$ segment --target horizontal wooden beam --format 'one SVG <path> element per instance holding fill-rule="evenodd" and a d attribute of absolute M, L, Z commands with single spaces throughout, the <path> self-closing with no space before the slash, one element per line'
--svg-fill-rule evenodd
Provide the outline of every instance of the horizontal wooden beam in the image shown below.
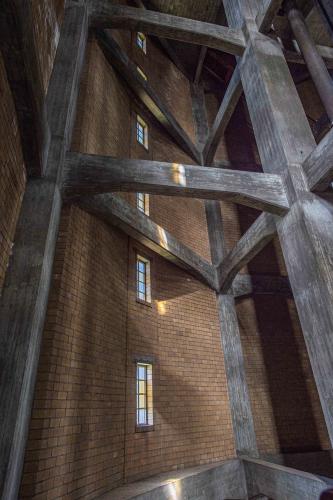
<path fill-rule="evenodd" d="M 130 205 L 119 196 L 112 194 L 100 194 L 102 195 L 89 196 L 80 198 L 77 203 L 80 207 L 108 223 L 118 227 L 131 237 L 151 249 L 164 258 L 181 268 L 186 270 L 196 278 L 205 283 L 215 290 L 217 289 L 216 270 L 212 265 L 188 247 L 179 241 L 171 234 L 140 211 Z"/>
<path fill-rule="evenodd" d="M 93 27 L 108 29 L 109 28 L 125 29 L 135 31 L 141 31 L 147 34 L 205 46 L 220 50 L 235 55 L 241 55 L 245 49 L 245 39 L 241 30 L 236 30 L 226 27 L 171 15 L 158 12 L 119 5 L 113 5 L 107 0 L 94 0 L 90 2 L 91 23 Z"/>
<path fill-rule="evenodd" d="M 272 240 L 276 232 L 276 227 L 274 217 L 274 215 L 262 213 L 257 219 L 217 267 L 218 281 L 221 292 L 226 293 L 229 289 L 237 273 L 250 261 Z"/>
<path fill-rule="evenodd" d="M 122 50 L 110 34 L 102 30 L 97 32 L 98 39 L 107 59 L 119 73 L 131 90 L 139 99 L 160 124 L 181 147 L 187 153 L 196 161 L 200 164 L 201 155 L 196 147 L 159 96 L 152 88 L 149 82 L 144 79 L 139 73 L 135 64 L 131 62 L 127 55 Z"/>
<path fill-rule="evenodd" d="M 325 46 L 320 45 L 316 45 L 317 50 L 322 57 L 328 69 L 333 69 L 333 48 Z M 284 50 L 283 52 L 287 62 L 297 64 L 301 64 L 305 65 L 306 64 L 302 54 L 289 50 Z"/>
<path fill-rule="evenodd" d="M 28 176 L 33 177 L 40 177 L 43 173 L 47 159 L 50 140 L 50 134 L 45 104 L 45 98 L 42 78 L 37 57 L 38 52 L 33 35 L 33 26 L 34 20 L 30 2 L 20 2 L 16 0 L 5 0 L 1 3 L 0 16 L 0 24 L 1 28 L 0 47 L 3 58 L 16 112 L 24 162 Z"/>
<path fill-rule="evenodd" d="M 292 296 L 292 292 L 289 281 L 287 276 L 254 275 L 245 274 L 238 274 L 233 281 L 232 292 L 235 298 L 240 298 L 252 295 L 275 295 Z"/>
<path fill-rule="evenodd" d="M 312 190 L 322 191 L 326 189 L 333 180 L 333 129 L 331 129 L 307 158 L 303 164 L 303 168 L 306 175 L 309 187 Z"/>
<path fill-rule="evenodd" d="M 120 159 L 104 156 L 91 155 L 76 153 L 68 153 L 66 162 L 63 184 L 63 192 L 66 198 L 70 198 L 87 194 L 99 194 L 105 192 L 125 191 L 130 192 L 141 192 L 174 196 L 182 196 L 195 198 L 227 200 L 273 213 L 282 214 L 288 212 L 288 203 L 283 183 L 280 175 L 256 173 L 223 169 L 210 168 L 144 160 Z"/>
<path fill-rule="evenodd" d="M 275 16 L 280 8 L 282 4 L 283 0 L 263 0 L 260 4 L 257 15 L 256 19 L 258 30 L 264 33 L 269 31 Z"/>
<path fill-rule="evenodd" d="M 203 151 L 204 162 L 209 165 L 212 164 L 217 148 L 229 122 L 242 93 L 242 85 L 239 70 L 239 66 L 237 65 L 232 76 L 213 124 Z"/>

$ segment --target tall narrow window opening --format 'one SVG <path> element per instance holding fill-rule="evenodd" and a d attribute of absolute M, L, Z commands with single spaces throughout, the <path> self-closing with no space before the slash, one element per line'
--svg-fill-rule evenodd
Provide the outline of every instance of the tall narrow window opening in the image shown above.
<path fill-rule="evenodd" d="M 148 127 L 144 120 L 138 115 L 137 114 L 136 125 L 136 135 L 137 141 L 147 149 L 148 149 Z"/>
<path fill-rule="evenodd" d="M 139 427 L 149 426 L 153 425 L 153 405 L 152 382 L 152 365 L 149 363 L 137 362 L 136 367 L 136 425 Z"/>
<path fill-rule="evenodd" d="M 146 37 L 142 32 L 138 32 L 136 38 L 136 43 L 139 48 L 146 54 L 147 52 L 147 42 Z"/>
<path fill-rule="evenodd" d="M 136 288 L 137 300 L 147 303 L 151 303 L 151 290 L 150 267 L 150 261 L 147 259 L 137 254 L 136 265 Z"/>
<path fill-rule="evenodd" d="M 149 215 L 149 194 L 141 193 L 137 193 L 137 209 L 144 213 L 145 215 Z"/>

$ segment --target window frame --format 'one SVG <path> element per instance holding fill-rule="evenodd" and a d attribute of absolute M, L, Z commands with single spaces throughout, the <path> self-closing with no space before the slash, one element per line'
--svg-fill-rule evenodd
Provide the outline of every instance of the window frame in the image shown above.
<path fill-rule="evenodd" d="M 140 252 L 136 252 L 135 267 L 135 284 L 136 302 L 152 307 L 151 281 L 151 259 Z M 139 268 L 139 261 L 145 264 L 145 270 L 144 274 L 145 278 L 145 281 L 140 281 L 139 276 L 140 273 Z M 145 290 L 144 294 L 144 298 L 140 297 L 140 294 L 139 283 L 144 283 Z"/>
<path fill-rule="evenodd" d="M 136 32 L 136 46 L 145 54 L 147 54 L 147 39 L 146 35 L 142 32 Z"/>
<path fill-rule="evenodd" d="M 147 216 L 149 216 L 150 208 L 150 203 L 149 194 L 140 192 L 136 193 L 136 206 L 138 210 Z M 143 200 L 140 200 L 140 197 L 143 196 Z M 142 203 L 143 207 L 141 208 L 140 204 L 141 205 Z"/>
<path fill-rule="evenodd" d="M 154 430 L 154 416 L 153 393 L 153 363 L 151 359 L 141 358 L 135 359 L 135 382 L 136 386 L 135 393 L 135 428 L 136 432 L 145 432 Z M 139 411 L 145 410 L 145 423 L 139 423 Z M 139 378 L 139 367 L 145 369 L 145 378 L 143 379 Z M 145 403 L 144 407 L 140 407 L 140 396 L 145 396 Z M 142 394 L 140 390 L 140 382 L 145 382 L 145 390 Z"/>
<path fill-rule="evenodd" d="M 144 72 L 141 67 L 137 65 L 136 68 L 138 73 L 143 80 L 147 82 L 148 81 L 148 77 L 147 76 Z"/>
<path fill-rule="evenodd" d="M 148 143 L 149 129 L 147 124 L 139 114 L 136 114 L 136 124 L 135 129 L 136 139 L 137 143 L 144 147 L 148 152 Z M 140 139 L 140 135 L 142 135 L 142 142 Z M 140 132 L 140 131 L 140 126 L 142 130 L 142 132 Z"/>

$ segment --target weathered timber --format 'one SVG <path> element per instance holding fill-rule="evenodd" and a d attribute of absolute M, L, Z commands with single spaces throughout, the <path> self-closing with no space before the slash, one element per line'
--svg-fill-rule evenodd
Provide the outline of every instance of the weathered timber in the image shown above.
<path fill-rule="evenodd" d="M 210 164 L 212 163 L 218 146 L 242 93 L 242 87 L 238 64 L 235 69 L 215 119 L 210 131 L 208 138 L 203 151 L 203 155 L 205 163 Z"/>
<path fill-rule="evenodd" d="M 194 84 L 196 85 L 198 84 L 200 80 L 203 67 L 207 52 L 208 48 L 204 46 L 200 48 L 200 51 L 198 61 L 196 67 L 194 79 Z"/>
<path fill-rule="evenodd" d="M 275 16 L 282 4 L 283 0 L 263 0 L 259 7 L 258 12 L 256 16 L 256 21 L 259 31 L 264 33 L 269 31 Z"/>
<path fill-rule="evenodd" d="M 256 498 L 259 494 L 264 495 L 268 498 L 273 498 L 293 500 L 313 500 L 319 498 L 321 492 L 330 486 L 325 481 L 316 475 L 305 472 L 288 467 L 263 460 L 246 457 L 241 457 L 244 465 L 247 485 L 248 498 Z"/>
<path fill-rule="evenodd" d="M 281 245 L 295 302 L 299 316 L 330 439 L 333 444 L 333 338 L 331 334 L 333 330 L 333 310 L 331 306 L 333 298 L 333 208 L 331 204 L 317 196 L 310 193 L 304 180 L 301 165 L 315 148 L 315 142 L 307 121 L 280 46 L 258 32 L 254 22 L 247 21 L 248 46 L 243 56 L 240 68 L 243 86 L 264 171 L 284 173 L 290 178 L 289 191 L 293 204 L 289 212 L 277 222 L 277 231 Z M 238 8 L 231 0 L 223 0 L 230 10 Z M 233 26 L 231 16 L 229 22 Z"/>
<path fill-rule="evenodd" d="M 157 12 L 119 5 L 113 5 L 107 0 L 93 0 L 90 4 L 91 21 L 92 27 L 109 29 L 108 28 L 128 29 L 132 31 L 140 31 L 152 35 L 205 46 L 221 50 L 234 55 L 240 55 L 244 52 L 245 42 L 243 33 L 239 30 L 235 30 L 217 25 Z"/>
<path fill-rule="evenodd" d="M 233 281 L 232 290 L 233 296 L 236 298 L 240 298 L 251 295 L 275 295 L 292 296 L 292 293 L 289 280 L 286 276 L 262 275 L 258 275 L 238 274 Z"/>
<path fill-rule="evenodd" d="M 280 176 L 258 173 L 210 168 L 144 160 L 120 159 L 110 157 L 75 153 L 68 153 L 66 161 L 63 189 L 64 193 L 67 198 L 89 194 L 98 194 L 115 191 L 140 192 L 173 196 L 181 196 L 208 199 L 220 199 L 227 200 L 279 214 L 285 213 L 288 209 L 288 204 L 283 184 Z"/>
<path fill-rule="evenodd" d="M 270 214 L 262 213 L 241 238 L 234 247 L 225 257 L 217 267 L 218 279 L 220 290 L 224 293 L 228 291 L 237 273 L 263 248 L 272 240 L 276 232 L 276 227 L 274 217 Z"/>
<path fill-rule="evenodd" d="M 314 2 L 318 9 L 322 18 L 323 19 L 328 30 L 332 37 L 333 37 L 333 5 L 331 1 L 332 0 L 314 0 Z"/>
<path fill-rule="evenodd" d="M 329 69 L 333 69 L 333 48 L 325 46 L 319 45 L 315 45 L 318 52 L 323 59 L 327 68 Z M 306 65 L 306 62 L 302 55 L 297 52 L 289 50 L 283 50 L 283 53 L 286 59 L 289 63 Z"/>
<path fill-rule="evenodd" d="M 303 56 L 310 74 L 326 111 L 332 123 L 333 121 L 333 81 L 322 58 L 317 50 L 316 46 L 309 32 L 302 14 L 300 10 L 296 6 L 294 0 L 290 0 L 286 1 L 288 19 L 290 23 L 293 33 Z"/>
<path fill-rule="evenodd" d="M 209 263 L 185 245 L 179 241 L 171 234 L 153 221 L 147 216 L 129 204 L 118 196 L 110 194 L 103 194 L 90 197 L 83 197 L 78 200 L 78 205 L 82 208 L 108 223 L 120 228 L 127 234 L 169 261 L 187 271 L 199 280 L 204 282 L 212 288 L 216 290 L 217 284 L 215 268 Z"/>
<path fill-rule="evenodd" d="M 51 279 L 54 252 L 61 206 L 60 179 L 65 151 L 69 145 L 79 84 L 79 77 L 82 67 L 88 30 L 88 19 L 86 7 L 69 3 L 65 12 L 53 71 L 48 90 L 47 106 L 51 133 L 51 141 L 45 173 L 43 179 L 30 179 L 27 185 L 17 226 L 15 242 L 0 301 L 0 329 L 1 333 L 0 356 L 2 370 L 0 392 L 0 493 L 2 499 L 17 499 L 20 482 L 30 418 L 41 341 Z"/>
<path fill-rule="evenodd" d="M 312 190 L 322 191 L 326 189 L 333 180 L 333 129 L 331 129 L 303 163 L 303 168 L 306 175 L 309 187 Z"/>
<path fill-rule="evenodd" d="M 237 456 L 245 453 L 251 456 L 258 456 L 255 431 L 251 406 L 246 376 L 244 359 L 236 310 L 234 296 L 225 294 L 217 293 L 217 304 L 220 323 L 221 339 L 223 349 L 228 391 L 235 442 Z"/>
<path fill-rule="evenodd" d="M 97 31 L 98 39 L 108 60 L 116 69 L 134 93 L 144 104 L 149 111 L 177 143 L 181 146 L 183 150 L 200 164 L 200 153 L 177 121 L 159 96 L 151 87 L 150 83 L 143 78 L 137 70 L 136 66 L 129 59 L 109 33 L 105 31 Z"/>
<path fill-rule="evenodd" d="M 23 157 L 28 176 L 38 177 L 42 175 L 46 164 L 50 138 L 49 128 L 47 120 L 42 76 L 40 72 L 37 57 L 38 52 L 33 35 L 33 25 L 32 4 L 28 2 L 21 2 L 17 0 L 2 0 L 0 12 L 0 47 L 4 62 L 7 76 L 13 97 L 16 113 L 22 148 Z"/>
<path fill-rule="evenodd" d="M 221 342 L 224 355 L 224 363 L 228 374 L 227 379 L 230 406 L 237 453 L 245 453 L 256 457 L 258 453 L 252 413 L 246 378 L 244 360 L 234 299 L 231 295 L 217 293 L 216 296 L 220 327 Z M 220 202 L 213 200 L 205 200 L 205 208 L 207 225 L 210 247 L 211 259 L 214 266 L 221 261 L 226 253 L 223 224 Z M 197 138 L 200 143 L 206 137 L 208 130 L 207 117 L 204 100 L 199 98 L 200 93 L 199 88 L 193 96 L 194 117 L 197 123 Z"/>

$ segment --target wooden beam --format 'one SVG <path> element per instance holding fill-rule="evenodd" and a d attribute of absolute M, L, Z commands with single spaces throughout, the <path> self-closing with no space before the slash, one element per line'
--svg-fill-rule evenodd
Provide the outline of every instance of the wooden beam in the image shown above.
<path fill-rule="evenodd" d="M 276 232 L 276 227 L 274 217 L 270 214 L 266 214 L 262 213 L 241 238 L 234 247 L 225 257 L 217 267 L 218 281 L 221 292 L 226 293 L 229 289 L 237 273 L 261 251 L 273 238 Z"/>
<path fill-rule="evenodd" d="M 324 191 L 333 180 L 333 129 L 331 129 L 306 159 L 303 164 L 303 168 L 306 175 L 309 187 L 311 190 Z"/>
<path fill-rule="evenodd" d="M 113 5 L 107 0 L 95 0 L 90 3 L 91 27 L 109 29 L 107 28 L 127 29 L 133 31 L 141 31 L 147 34 L 154 35 L 161 37 L 205 46 L 220 50 L 235 55 L 242 55 L 245 48 L 245 41 L 243 33 L 239 29 L 234 30 L 226 27 L 162 13 L 119 5 Z"/>
<path fill-rule="evenodd" d="M 263 0 L 259 7 L 258 12 L 256 17 L 256 21 L 259 31 L 264 33 L 269 31 L 273 22 L 274 18 L 281 6 L 284 0 Z"/>
<path fill-rule="evenodd" d="M 208 48 L 206 46 L 202 46 L 200 49 L 200 51 L 195 73 L 194 80 L 194 84 L 196 85 L 198 84 L 200 80 L 204 62 L 205 60 Z"/>
<path fill-rule="evenodd" d="M 203 151 L 203 156 L 205 164 L 212 164 L 217 148 L 235 109 L 242 92 L 242 87 L 239 69 L 239 65 L 237 65 L 232 76 L 213 124 Z"/>
<path fill-rule="evenodd" d="M 258 173 L 184 165 L 176 163 L 170 163 L 142 160 L 120 159 L 104 156 L 91 155 L 76 153 L 68 153 L 66 163 L 63 186 L 64 195 L 68 198 L 88 194 L 97 194 L 114 191 L 140 192 L 197 198 L 226 200 L 279 214 L 287 213 L 288 205 L 284 186 L 280 176 Z"/>
<path fill-rule="evenodd" d="M 333 330 L 333 260 L 332 256 L 333 240 L 333 208 L 331 204 L 309 191 L 301 166 L 306 158 L 311 154 L 316 145 L 282 51 L 280 45 L 256 31 L 255 23 L 243 19 L 247 26 L 248 44 L 242 59 L 241 72 L 243 86 L 263 168 L 265 172 L 283 173 L 286 177 L 292 204 L 288 214 L 276 221 L 277 230 L 307 348 L 331 443 L 333 443 L 333 384 L 333 338 L 331 334 Z M 228 12 L 237 11 L 227 20 L 232 24 L 233 17 L 242 16 L 242 8 L 232 0 L 223 0 Z"/>
<path fill-rule="evenodd" d="M 88 32 L 88 17 L 86 7 L 76 3 L 67 2 L 57 51 L 47 97 L 47 106 L 51 135 L 51 142 L 44 177 L 40 179 L 30 179 L 27 185 L 16 230 L 15 241 L 0 300 L 0 329 L 1 333 L 0 356 L 1 361 L 0 412 L 0 497 L 4 499 L 16 499 L 18 495 L 24 458 L 25 446 L 28 434 L 40 348 L 52 272 L 52 266 L 61 207 L 60 181 L 64 154 L 70 143 L 80 76 Z"/>
<path fill-rule="evenodd" d="M 320 45 L 316 45 L 318 52 L 324 60 L 325 64 L 328 69 L 333 69 L 333 48 Z M 299 64 L 305 65 L 306 63 L 302 55 L 302 54 L 289 50 L 283 50 L 284 55 L 288 63 Z"/>
<path fill-rule="evenodd" d="M 331 0 L 314 0 L 314 2 L 322 17 L 329 33 L 333 36 L 333 6 Z"/>
<path fill-rule="evenodd" d="M 33 35 L 33 25 L 34 21 L 31 2 L 20 2 L 16 0 L 2 0 L 0 12 L 0 25 L 1 29 L 0 46 L 15 107 L 20 135 L 23 157 L 28 176 L 38 177 L 43 174 L 47 158 L 50 136 L 46 113 L 42 76 L 39 69 L 39 63 L 37 59 L 38 52 Z"/>
<path fill-rule="evenodd" d="M 221 341 L 224 357 L 231 413 L 235 442 L 236 453 L 246 453 L 252 456 L 258 455 L 252 410 L 246 378 L 244 358 L 234 298 L 232 295 L 217 293 L 216 296 L 220 327 Z M 213 200 L 205 200 L 205 208 L 212 263 L 215 267 L 226 254 L 223 224 L 220 202 Z M 194 117 L 198 123 L 196 128 L 198 141 L 202 143 L 202 138 L 206 136 L 208 131 L 207 116 L 203 96 L 203 88 L 201 88 L 201 99 L 199 95 L 199 88 L 193 96 L 194 101 L 192 105 L 195 110 Z"/>
<path fill-rule="evenodd" d="M 284 276 L 238 274 L 233 281 L 232 290 L 233 295 L 236 299 L 252 295 L 280 295 L 293 297 L 288 277 Z"/>
<path fill-rule="evenodd" d="M 201 157 L 199 152 L 188 136 L 158 95 L 151 87 L 150 83 L 143 78 L 138 72 L 136 67 L 129 59 L 109 33 L 102 31 L 97 31 L 98 39 L 108 61 L 114 66 L 121 76 L 126 82 L 131 90 L 144 104 L 149 111 L 177 143 L 181 146 L 183 150 L 199 163 Z"/>
<path fill-rule="evenodd" d="M 90 197 L 83 197 L 78 200 L 78 205 L 82 208 L 112 225 L 118 227 L 131 237 L 138 241 L 172 263 L 186 270 L 196 278 L 205 283 L 216 291 L 217 285 L 215 268 L 209 263 L 185 245 L 179 241 L 171 234 L 140 211 L 130 205 L 117 195 L 109 194 L 103 194 Z"/>

